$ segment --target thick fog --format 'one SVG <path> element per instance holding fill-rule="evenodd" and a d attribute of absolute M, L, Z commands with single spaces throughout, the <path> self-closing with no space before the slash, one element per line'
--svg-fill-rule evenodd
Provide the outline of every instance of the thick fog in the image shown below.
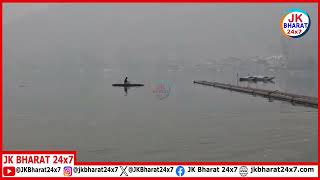
<path fill-rule="evenodd" d="M 34 56 L 32 61 L 51 61 L 47 57 L 56 51 L 64 51 L 76 53 L 94 53 L 96 57 L 109 61 L 120 61 L 124 58 L 130 57 L 134 61 L 148 62 L 153 61 L 164 61 L 169 58 L 181 58 L 187 61 L 198 61 L 202 58 L 218 58 L 231 56 L 240 57 L 247 57 L 259 55 L 278 55 L 283 53 L 282 41 L 286 41 L 288 48 L 300 47 L 299 53 L 312 53 L 314 58 L 317 50 L 316 44 L 318 23 L 317 18 L 317 4 L 179 4 L 128 4 L 124 5 L 108 4 L 67 4 L 59 5 L 5 4 L 4 9 L 4 35 L 5 41 L 4 47 L 8 50 L 5 55 L 13 55 L 12 50 L 15 56 Z M 302 38 L 288 40 L 280 34 L 279 22 L 280 18 L 288 9 L 297 7 L 304 9 L 309 13 L 312 23 L 310 31 Z"/>
<path fill-rule="evenodd" d="M 80 161 L 186 161 L 295 161 L 306 162 L 317 160 L 317 109 L 311 109 L 269 99 L 192 84 L 194 80 L 218 81 L 225 83 L 237 83 L 237 75 L 244 76 L 251 74 L 275 76 L 275 83 L 240 84 L 240 85 L 288 92 L 317 97 L 318 21 L 317 4 L 231 4 L 48 4 L 4 4 L 3 29 L 4 104 L 4 148 L 9 149 L 66 149 L 77 150 Z M 290 8 L 301 8 L 309 13 L 311 20 L 311 27 L 308 33 L 297 39 L 283 37 L 280 31 L 280 18 Z M 157 87 L 157 82 L 167 82 L 172 86 L 166 99 L 158 99 L 153 87 Z M 113 87 L 112 83 L 122 83 L 126 75 L 131 83 L 144 83 L 144 87 L 129 89 L 127 96 L 122 88 Z"/>

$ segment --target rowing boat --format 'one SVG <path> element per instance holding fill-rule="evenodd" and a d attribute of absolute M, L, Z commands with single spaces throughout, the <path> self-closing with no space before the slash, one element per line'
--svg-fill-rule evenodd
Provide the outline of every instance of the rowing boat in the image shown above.
<path fill-rule="evenodd" d="M 144 84 L 112 84 L 112 86 L 125 87 L 133 87 L 140 86 L 144 86 Z"/>
<path fill-rule="evenodd" d="M 245 76 L 247 77 L 242 77 L 238 79 L 241 81 L 272 81 L 275 77 L 260 76 Z"/>

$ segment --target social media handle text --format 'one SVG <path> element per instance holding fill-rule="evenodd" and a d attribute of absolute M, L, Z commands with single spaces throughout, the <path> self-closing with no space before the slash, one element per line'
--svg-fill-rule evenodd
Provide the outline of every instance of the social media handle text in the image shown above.
<path fill-rule="evenodd" d="M 75 166 L 74 168 L 73 166 L 73 171 L 75 174 L 86 173 L 118 173 L 118 171 L 119 167 L 115 166 L 95 166 L 97 167 L 93 166 Z"/>
<path fill-rule="evenodd" d="M 189 166 L 191 167 L 188 167 L 187 172 L 190 173 L 216 173 L 223 172 L 221 173 L 228 172 L 237 172 L 238 167 L 237 166 L 233 167 L 223 167 L 225 166 L 220 167 L 216 166 L 218 167 L 205 167 L 201 166 L 197 167 L 193 166 Z"/>
<path fill-rule="evenodd" d="M 137 166 L 131 166 L 129 167 L 128 168 L 128 172 L 131 173 L 146 173 L 150 172 L 149 173 L 153 172 L 160 173 L 165 172 L 165 173 L 169 172 L 173 172 L 174 167 L 172 166 L 173 167 L 159 166 L 153 167 Z"/>
<path fill-rule="evenodd" d="M 61 169 L 61 167 L 34 167 L 28 166 L 30 167 L 16 167 L 15 170 L 16 168 L 15 172 L 18 173 L 59 173 Z"/>

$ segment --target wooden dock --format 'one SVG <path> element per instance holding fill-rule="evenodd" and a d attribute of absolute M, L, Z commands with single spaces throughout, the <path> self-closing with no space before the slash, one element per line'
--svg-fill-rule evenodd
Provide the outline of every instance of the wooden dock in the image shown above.
<path fill-rule="evenodd" d="M 310 107 L 317 108 L 318 108 L 318 98 L 314 97 L 299 95 L 283 92 L 276 90 L 275 91 L 269 90 L 260 89 L 248 87 L 244 87 L 235 85 L 221 83 L 217 82 L 199 81 L 194 81 L 195 84 L 199 84 L 204 85 L 216 87 L 224 89 L 228 89 L 228 90 L 240 92 L 254 95 L 258 95 L 267 98 L 280 100 L 290 102 L 294 104 L 298 104 Z"/>

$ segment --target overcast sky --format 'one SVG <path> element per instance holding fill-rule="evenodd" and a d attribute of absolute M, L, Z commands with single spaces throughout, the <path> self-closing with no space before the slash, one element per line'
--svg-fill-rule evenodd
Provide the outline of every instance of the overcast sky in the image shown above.
<path fill-rule="evenodd" d="M 158 59 L 169 58 L 207 58 L 232 56 L 247 57 L 259 55 L 280 55 L 282 51 L 281 41 L 288 41 L 289 46 L 301 45 L 309 54 L 310 48 L 316 51 L 317 29 L 318 25 L 317 4 L 305 4 L 300 3 L 294 4 L 208 4 L 91 4 L 15 4 L 4 4 L 4 32 L 9 44 L 14 42 L 13 48 L 18 52 L 47 51 L 43 48 L 58 47 L 62 50 L 66 48 L 82 49 L 101 57 L 118 59 L 132 57 L 137 59 L 154 57 Z M 301 8 L 309 13 L 312 23 L 311 28 L 305 36 L 299 39 L 293 39 L 289 41 L 281 36 L 279 25 L 280 18 L 289 8 Z M 24 42 L 28 42 L 29 47 L 25 47 Z"/>

